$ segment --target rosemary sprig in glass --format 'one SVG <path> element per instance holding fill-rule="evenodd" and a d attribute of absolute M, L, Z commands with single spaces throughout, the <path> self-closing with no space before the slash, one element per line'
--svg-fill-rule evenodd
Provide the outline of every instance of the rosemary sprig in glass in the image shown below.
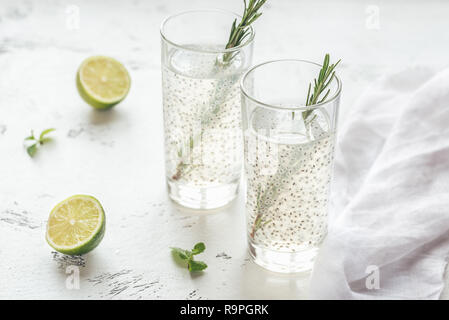
<path fill-rule="evenodd" d="M 328 88 L 335 76 L 335 69 L 341 60 L 339 60 L 334 64 L 330 64 L 330 55 L 326 53 L 323 64 L 320 70 L 318 77 L 313 80 L 313 92 L 311 91 L 312 87 L 312 83 L 309 83 L 308 92 L 306 100 L 306 106 L 312 106 L 324 102 L 328 96 L 331 90 Z M 268 196 L 276 197 L 280 194 L 273 185 L 268 184 L 267 188 L 263 192 L 261 186 L 258 187 L 256 203 L 256 207 L 257 213 L 249 237 L 254 238 L 256 231 L 262 226 L 270 222 L 271 220 L 264 222 L 262 210 L 267 210 L 270 206 L 267 202 Z M 315 120 L 316 115 L 310 119 L 307 118 L 312 114 L 313 110 L 307 110 L 302 112 L 302 116 L 306 127 L 310 125 Z M 272 180 L 288 180 L 287 177 L 288 170 L 278 170 L 277 174 L 279 174 L 283 177 L 280 179 L 269 179 Z M 298 164 L 298 160 L 294 159 L 287 167 L 296 167 Z M 292 119 L 294 119 L 294 111 L 292 114 Z M 321 95 L 325 92 L 324 96 Z"/>
<path fill-rule="evenodd" d="M 335 76 L 335 71 L 336 66 L 340 63 L 341 59 L 334 64 L 330 64 L 330 55 L 326 53 L 323 63 L 322 67 L 320 70 L 318 78 L 313 81 L 314 85 L 312 94 L 311 89 L 312 83 L 309 83 L 308 92 L 306 100 L 306 106 L 310 106 L 324 102 L 331 90 L 327 88 Z M 314 111 L 312 110 L 307 110 L 302 113 L 304 121 Z M 327 89 L 327 90 L 324 96 L 321 97 L 322 94 Z"/>
<path fill-rule="evenodd" d="M 246 0 L 244 0 L 244 12 L 241 21 L 237 26 L 237 19 L 235 19 L 232 25 L 230 35 L 227 44 L 225 48 L 228 49 L 233 48 L 242 44 L 243 40 L 247 38 L 251 33 L 249 26 L 263 14 L 258 11 L 264 4 L 267 0 L 250 0 L 248 4 L 247 4 Z M 235 53 L 230 52 L 223 54 L 223 61 L 225 64 L 230 62 L 235 56 Z"/>

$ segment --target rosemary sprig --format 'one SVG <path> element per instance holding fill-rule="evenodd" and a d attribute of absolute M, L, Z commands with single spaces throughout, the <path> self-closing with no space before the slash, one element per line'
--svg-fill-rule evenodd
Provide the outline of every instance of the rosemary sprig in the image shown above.
<path fill-rule="evenodd" d="M 329 85 L 332 81 L 335 76 L 335 72 L 334 70 L 339 63 L 340 63 L 341 59 L 334 64 L 330 64 L 330 58 L 329 54 L 326 54 L 324 60 L 322 67 L 319 73 L 318 78 L 313 80 L 314 88 L 313 86 L 313 91 L 311 94 L 311 89 L 312 83 L 309 83 L 308 92 L 306 100 L 306 106 L 310 106 L 324 102 L 330 93 L 330 89 L 327 89 Z M 302 114 L 304 120 L 314 111 L 312 110 L 305 110 Z M 322 95 L 326 91 L 323 97 Z"/>
<path fill-rule="evenodd" d="M 228 49 L 235 47 L 239 45 L 250 35 L 250 31 L 249 26 L 263 14 L 258 12 L 258 11 L 264 4 L 267 0 L 250 0 L 248 4 L 247 4 L 246 0 L 244 0 L 244 12 L 241 21 L 237 26 L 237 19 L 234 20 L 232 25 L 230 35 L 227 44 L 225 48 Z M 223 62 L 228 63 L 234 58 L 235 54 L 230 52 L 223 54 Z"/>
<path fill-rule="evenodd" d="M 175 174 L 172 177 L 173 180 L 179 180 L 183 174 L 190 172 L 193 168 L 194 166 L 193 164 L 185 163 L 182 159 L 177 165 Z M 193 135 L 189 135 L 189 142 L 188 146 L 189 150 L 188 156 L 191 156 L 193 152 L 195 141 Z M 183 150 L 182 145 L 178 150 L 178 158 L 181 159 L 183 158 Z"/>
<path fill-rule="evenodd" d="M 266 205 L 265 204 L 265 200 L 266 200 L 264 196 L 271 192 L 270 189 L 274 187 L 271 184 L 263 194 L 261 190 L 262 189 L 261 185 L 259 185 L 257 193 L 256 204 L 256 210 L 257 214 L 254 221 L 250 235 L 250 237 L 254 239 L 256 231 L 262 226 L 263 226 L 271 222 L 271 220 L 265 221 L 263 221 L 263 217 L 262 210 L 265 209 Z"/>
<path fill-rule="evenodd" d="M 257 192 L 256 205 L 256 209 L 255 207 L 256 214 L 250 235 L 254 239 L 256 231 L 260 228 L 271 222 L 272 220 L 267 220 L 263 218 L 264 214 L 275 202 L 274 200 L 277 199 L 280 194 L 284 189 L 285 185 L 287 185 L 291 182 L 290 177 L 290 173 L 288 168 L 293 168 L 297 167 L 300 161 L 300 157 L 299 153 L 297 157 L 293 157 L 290 163 L 284 168 L 279 168 L 275 175 L 271 175 L 267 181 L 267 186 L 262 192 L 262 187 L 259 185 Z M 281 186 L 276 188 L 274 184 L 270 182 L 275 180 L 277 175 L 279 181 L 285 181 Z M 268 203 L 271 197 L 274 202 Z"/>

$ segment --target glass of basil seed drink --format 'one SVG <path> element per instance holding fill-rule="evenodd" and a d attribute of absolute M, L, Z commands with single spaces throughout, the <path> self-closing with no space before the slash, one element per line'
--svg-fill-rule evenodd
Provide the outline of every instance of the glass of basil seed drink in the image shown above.
<path fill-rule="evenodd" d="M 237 193 L 241 174 L 243 146 L 241 124 L 241 100 L 239 82 L 241 75 L 249 68 L 252 58 L 254 32 L 250 26 L 245 29 L 244 35 L 237 35 L 238 39 L 232 43 L 233 22 L 241 19 L 240 15 L 218 10 L 201 10 L 185 12 L 168 17 L 163 23 L 161 29 L 163 107 L 164 121 L 166 174 L 169 195 L 174 201 L 186 207 L 198 209 L 209 209 L 221 207 L 234 199 Z"/>
<path fill-rule="evenodd" d="M 321 72 L 322 66 L 314 63 L 300 60 L 280 60 L 268 62 L 255 66 L 244 75 L 241 80 L 245 167 L 247 186 L 247 230 L 250 254 L 256 263 L 270 270 L 280 272 L 298 272 L 310 270 L 319 247 L 326 235 L 329 192 L 331 178 L 338 109 L 341 89 L 341 83 L 333 71 L 336 65 L 329 66 L 329 60 L 323 64 L 328 68 Z"/>

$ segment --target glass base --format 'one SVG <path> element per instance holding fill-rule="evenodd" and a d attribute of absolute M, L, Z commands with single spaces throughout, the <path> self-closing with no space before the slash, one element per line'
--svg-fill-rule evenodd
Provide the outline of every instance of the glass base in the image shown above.
<path fill-rule="evenodd" d="M 220 208 L 228 204 L 236 198 L 238 191 L 239 182 L 213 187 L 205 188 L 198 188 L 182 185 L 168 180 L 167 183 L 169 196 L 173 201 L 182 206 L 193 209 L 200 209 L 204 210 Z"/>
<path fill-rule="evenodd" d="M 319 247 L 313 247 L 301 251 L 291 252 L 283 252 L 271 250 L 262 247 L 255 244 L 253 244 L 250 238 L 248 242 L 250 254 L 254 262 L 262 267 L 271 271 L 283 273 L 289 273 L 308 272 L 312 270 L 313 268 L 315 258 L 318 253 Z"/>

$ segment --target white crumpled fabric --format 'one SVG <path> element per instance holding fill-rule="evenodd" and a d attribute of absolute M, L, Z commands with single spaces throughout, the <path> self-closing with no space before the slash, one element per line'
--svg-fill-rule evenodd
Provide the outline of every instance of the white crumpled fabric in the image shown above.
<path fill-rule="evenodd" d="M 449 69 L 437 72 L 424 68 L 414 68 L 382 79 L 364 93 L 338 133 L 332 200 L 333 206 L 330 213 L 329 232 L 317 259 L 311 282 L 311 298 L 318 299 L 438 299 L 444 287 L 443 275 L 449 256 Z M 378 274 L 379 287 L 375 281 Z"/>

